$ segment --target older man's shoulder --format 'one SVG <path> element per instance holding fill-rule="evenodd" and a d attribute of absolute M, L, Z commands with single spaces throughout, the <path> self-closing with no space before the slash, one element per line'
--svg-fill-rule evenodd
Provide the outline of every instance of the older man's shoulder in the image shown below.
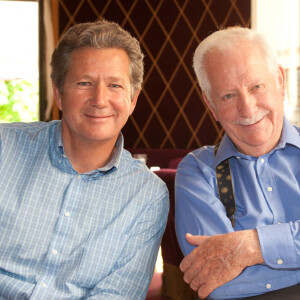
<path fill-rule="evenodd" d="M 192 151 L 185 156 L 179 165 L 179 167 L 184 165 L 191 164 L 198 164 L 213 165 L 214 159 L 214 150 L 215 146 L 213 145 L 207 145 Z"/>

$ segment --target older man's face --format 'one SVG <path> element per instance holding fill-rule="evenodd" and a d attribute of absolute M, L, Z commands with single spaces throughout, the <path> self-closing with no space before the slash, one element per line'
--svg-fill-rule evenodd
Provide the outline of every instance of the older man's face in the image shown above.
<path fill-rule="evenodd" d="M 279 140 L 281 134 L 283 118 L 284 84 L 284 77 L 282 68 L 278 67 L 277 77 L 278 83 L 277 85 L 274 75 L 270 73 L 264 60 L 259 50 L 251 45 L 248 44 L 240 47 L 237 51 L 221 55 L 215 52 L 210 53 L 207 58 L 206 65 L 208 72 L 208 78 L 211 84 L 211 97 L 215 106 L 214 108 L 208 103 L 213 114 L 216 120 L 220 122 L 222 126 L 240 152 L 257 157 L 268 152 L 276 146 Z"/>

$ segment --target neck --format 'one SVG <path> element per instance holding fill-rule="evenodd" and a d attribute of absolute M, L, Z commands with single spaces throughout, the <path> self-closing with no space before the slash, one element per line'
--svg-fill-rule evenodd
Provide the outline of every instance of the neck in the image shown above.
<path fill-rule="evenodd" d="M 100 147 L 87 147 L 87 144 L 83 147 L 79 147 L 73 144 L 71 147 L 65 147 L 65 151 L 74 169 L 79 173 L 84 173 L 98 169 L 104 167 L 110 160 L 115 150 L 114 145 L 107 145 Z"/>
<path fill-rule="evenodd" d="M 62 130 L 62 135 L 64 146 L 64 150 L 68 157 L 74 169 L 79 173 L 84 173 L 98 169 L 104 167 L 110 160 L 116 150 L 115 145 L 116 140 L 102 141 L 90 141 L 82 140 L 79 138 L 71 138 L 66 134 Z"/>
<path fill-rule="evenodd" d="M 238 147 L 236 144 L 236 148 L 237 148 L 239 152 L 248 156 L 259 157 L 268 153 L 274 149 L 277 145 L 279 141 L 279 138 L 278 141 L 276 143 L 272 144 L 267 144 L 259 146 L 247 146 L 246 149 L 243 149 L 243 147 Z"/>
<path fill-rule="evenodd" d="M 257 147 L 253 147 L 253 149 L 247 149 L 247 151 L 243 151 L 243 149 L 237 147 L 237 148 L 239 151 L 239 152 L 248 156 L 250 156 L 257 157 L 257 158 L 271 151 L 273 148 L 262 149 Z"/>

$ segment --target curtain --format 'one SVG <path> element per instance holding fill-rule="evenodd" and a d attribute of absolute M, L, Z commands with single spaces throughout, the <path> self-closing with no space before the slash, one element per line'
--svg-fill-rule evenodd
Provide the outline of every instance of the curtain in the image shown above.
<path fill-rule="evenodd" d="M 53 96 L 51 78 L 50 79 L 51 69 L 50 64 L 51 60 L 51 56 L 55 46 L 55 39 L 57 38 L 57 34 L 55 34 L 55 28 L 58 24 L 54 24 L 53 20 L 57 17 L 57 12 L 54 10 L 57 6 L 57 0 L 40 0 L 39 3 L 39 74 L 40 95 L 39 106 L 40 108 L 39 113 L 41 121 L 48 121 L 54 118 L 57 118 L 57 116 L 53 114 Z"/>

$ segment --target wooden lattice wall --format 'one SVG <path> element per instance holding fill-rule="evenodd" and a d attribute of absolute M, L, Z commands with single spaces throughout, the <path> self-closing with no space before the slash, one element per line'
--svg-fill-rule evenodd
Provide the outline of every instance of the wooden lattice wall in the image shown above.
<path fill-rule="evenodd" d="M 103 18 L 116 22 L 136 36 L 141 43 L 145 56 L 145 76 L 143 89 L 140 95 L 136 109 L 123 130 L 125 138 L 125 147 L 130 148 L 196 148 L 208 144 L 214 144 L 219 141 L 223 134 L 223 130 L 215 121 L 202 100 L 201 94 L 192 67 L 192 56 L 199 42 L 210 33 L 221 27 L 237 25 L 250 26 L 250 0 L 109 0 L 58 0 L 58 10 L 59 34 L 63 33 L 75 23 L 90 21 Z"/>

